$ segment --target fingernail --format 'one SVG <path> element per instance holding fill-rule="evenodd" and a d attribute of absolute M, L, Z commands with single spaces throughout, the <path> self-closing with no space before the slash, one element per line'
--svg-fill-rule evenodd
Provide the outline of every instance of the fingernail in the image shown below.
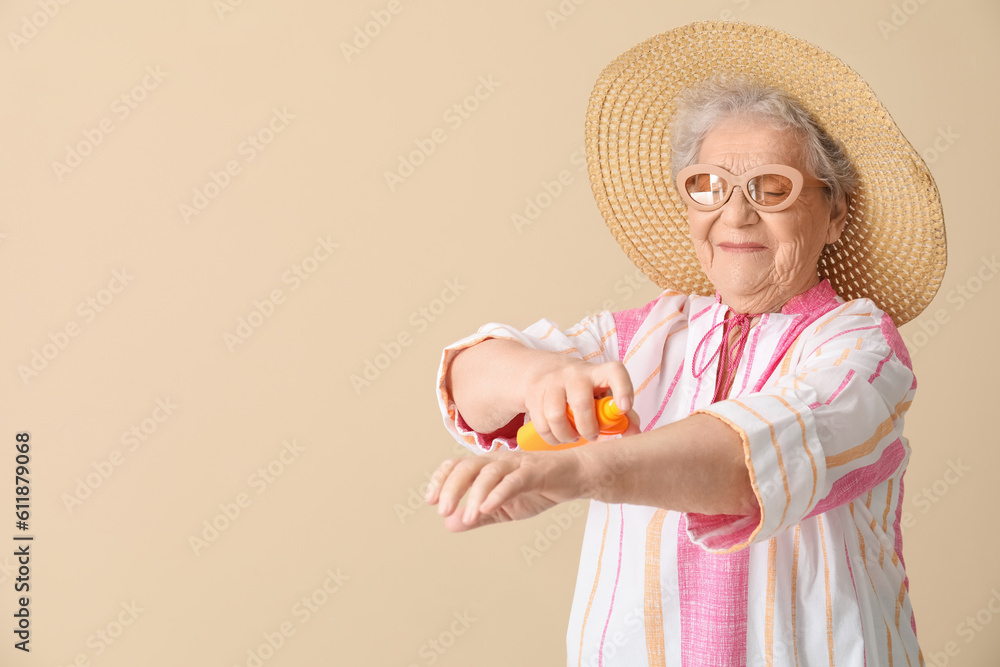
<path fill-rule="evenodd" d="M 463 517 L 463 522 L 467 524 L 473 520 L 474 514 L 474 507 L 470 506 L 466 508 Z"/>
<path fill-rule="evenodd" d="M 440 515 L 445 515 L 450 514 L 449 503 L 445 502 L 439 505 L 438 511 Z"/>

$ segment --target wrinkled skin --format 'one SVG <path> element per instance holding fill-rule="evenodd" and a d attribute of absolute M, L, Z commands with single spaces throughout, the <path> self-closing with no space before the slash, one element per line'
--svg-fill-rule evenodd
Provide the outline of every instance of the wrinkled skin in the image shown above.
<path fill-rule="evenodd" d="M 777 311 L 787 301 L 818 283 L 817 264 L 825 244 L 838 240 L 846 220 L 846 201 L 832 206 L 822 188 L 804 188 L 795 202 L 786 210 L 763 213 L 752 206 L 738 187 L 725 205 L 713 211 L 688 210 L 691 238 L 704 271 L 721 295 L 723 302 L 738 312 L 757 313 Z M 807 170 L 797 134 L 759 121 L 732 119 L 720 123 L 705 136 L 698 163 L 718 165 L 734 174 L 741 174 L 755 167 L 768 164 L 783 164 L 797 168 L 805 177 L 816 176 Z"/>

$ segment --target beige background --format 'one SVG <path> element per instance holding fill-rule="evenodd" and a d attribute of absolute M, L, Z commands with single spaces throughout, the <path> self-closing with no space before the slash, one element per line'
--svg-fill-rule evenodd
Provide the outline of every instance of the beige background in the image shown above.
<path fill-rule="evenodd" d="M 601 67 L 637 41 L 692 20 L 728 17 L 773 25 L 834 51 L 867 78 L 936 175 L 945 203 L 951 261 L 941 293 L 922 317 L 903 328 L 921 383 L 906 429 L 914 451 L 906 483 L 906 560 L 924 653 L 953 665 L 998 665 L 1000 621 L 987 606 L 1000 589 L 997 467 L 995 328 L 1000 280 L 993 280 L 1000 237 L 996 207 L 998 4 L 992 0 L 793 2 L 789 0 L 581 1 L 546 0 L 506 3 L 211 0 L 165 2 L 13 0 L 0 4 L 2 204 L 0 219 L 0 464 L 3 555 L 13 552 L 14 434 L 29 430 L 32 447 L 31 655 L 13 650 L 14 558 L 0 555 L 0 665 L 257 665 L 457 665 L 560 665 L 583 522 L 574 504 L 528 521 L 455 536 L 418 499 L 430 472 L 455 450 L 436 413 L 434 375 L 442 346 L 492 320 L 524 326 L 544 315 L 567 326 L 595 309 L 639 306 L 657 294 L 620 252 L 601 222 L 580 164 L 585 104 Z M 511 219 L 563 172 L 567 183 L 533 223 L 518 230 Z M 384 175 L 431 136 L 445 140 L 392 190 Z M 385 24 L 353 54 L 341 48 L 379 16 Z M 180 205 L 194 206 L 195 189 L 213 197 L 186 221 Z M 85 154 L 74 169 L 67 164 L 70 146 Z M 351 385 L 370 361 L 369 385 Z M 529 563 L 521 547 L 542 548 Z M 296 284 L 294 266 L 312 272 Z"/>

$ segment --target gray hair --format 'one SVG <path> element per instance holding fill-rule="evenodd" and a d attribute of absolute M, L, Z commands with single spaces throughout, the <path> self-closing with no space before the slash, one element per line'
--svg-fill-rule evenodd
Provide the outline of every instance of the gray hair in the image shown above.
<path fill-rule="evenodd" d="M 732 76 L 709 79 L 688 89 L 679 99 L 677 114 L 671 128 L 671 172 L 676 175 L 680 169 L 697 163 L 704 138 L 719 123 L 735 116 L 762 120 L 780 129 L 790 129 L 799 133 L 803 139 L 802 145 L 806 165 L 813 175 L 827 184 L 828 200 L 832 203 L 857 192 L 860 180 L 842 145 L 823 130 L 797 100 L 784 90 L 745 77 Z"/>

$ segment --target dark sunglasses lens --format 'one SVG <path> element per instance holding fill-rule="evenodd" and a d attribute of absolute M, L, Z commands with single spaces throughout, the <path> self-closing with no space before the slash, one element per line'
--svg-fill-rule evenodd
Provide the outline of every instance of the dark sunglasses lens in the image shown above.
<path fill-rule="evenodd" d="M 747 185 L 748 194 L 755 202 L 763 206 L 774 206 L 782 203 L 791 195 L 793 187 L 791 180 L 784 176 L 773 174 L 765 174 L 752 178 Z"/>
<path fill-rule="evenodd" d="M 715 174 L 702 173 L 690 176 L 685 182 L 685 189 L 687 193 L 695 202 L 707 206 L 712 206 L 724 201 L 726 186 L 724 180 Z"/>

